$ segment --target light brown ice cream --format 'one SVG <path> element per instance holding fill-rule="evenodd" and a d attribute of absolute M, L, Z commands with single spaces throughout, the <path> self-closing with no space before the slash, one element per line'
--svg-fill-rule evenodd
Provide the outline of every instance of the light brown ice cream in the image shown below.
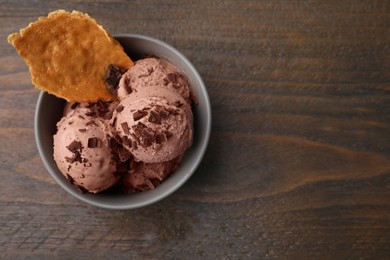
<path fill-rule="evenodd" d="M 112 186 L 118 181 L 119 177 L 116 171 L 116 163 L 113 158 L 105 132 L 105 126 L 103 122 L 97 118 L 92 116 L 88 116 L 85 109 L 81 109 L 70 112 L 57 123 L 58 130 L 54 137 L 54 158 L 60 171 L 74 184 L 81 188 L 93 193 L 102 191 Z"/>
<path fill-rule="evenodd" d="M 124 99 L 126 96 L 143 88 L 165 87 L 175 91 L 189 104 L 191 104 L 191 92 L 186 77 L 178 69 L 167 62 L 163 60 L 155 58 L 146 58 L 137 61 L 122 77 L 119 83 L 117 94 L 120 100 Z"/>
<path fill-rule="evenodd" d="M 183 98 L 177 93 L 170 89 L 159 87 L 154 88 L 143 88 L 123 99 L 114 112 L 111 124 L 114 129 L 114 135 L 118 135 L 123 145 L 133 156 L 135 161 L 141 161 L 147 163 L 156 163 L 169 161 L 184 153 L 185 150 L 190 147 L 192 143 L 193 131 L 192 127 L 193 119 L 191 108 Z"/>
<path fill-rule="evenodd" d="M 193 132 L 192 97 L 187 80 L 176 68 L 164 61 L 154 58 L 149 58 L 137 61 L 136 65 L 122 76 L 117 93 L 119 99 L 109 102 L 77 103 L 67 103 L 64 110 L 64 116 L 57 124 L 58 131 L 54 136 L 54 158 L 61 172 L 75 185 L 94 194 L 114 186 L 121 186 L 127 192 L 134 192 L 143 191 L 154 188 L 167 178 L 177 167 L 184 153 L 192 144 Z"/>
<path fill-rule="evenodd" d="M 154 163 L 132 162 L 130 167 L 130 171 L 124 175 L 121 181 L 126 192 L 130 193 L 133 192 L 144 191 L 152 189 L 156 187 L 168 177 L 171 173 L 175 171 L 183 156 L 180 156 L 170 161 L 159 163 Z"/>

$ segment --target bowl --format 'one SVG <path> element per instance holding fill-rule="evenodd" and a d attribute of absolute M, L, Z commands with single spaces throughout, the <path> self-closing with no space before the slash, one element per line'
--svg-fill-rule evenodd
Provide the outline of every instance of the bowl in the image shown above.
<path fill-rule="evenodd" d="M 154 189 L 138 193 L 124 194 L 105 192 L 96 194 L 86 193 L 82 193 L 65 178 L 59 170 L 53 158 L 53 136 L 56 132 L 56 124 L 62 116 L 65 100 L 56 97 L 45 92 L 40 92 L 37 102 L 34 126 L 36 142 L 40 156 L 46 168 L 50 174 L 63 189 L 76 198 L 91 205 L 109 209 L 131 209 L 149 205 L 165 198 L 183 185 L 195 171 L 200 163 L 205 152 L 208 144 L 211 128 L 211 109 L 206 88 L 201 77 L 195 68 L 187 58 L 176 49 L 164 42 L 147 36 L 134 34 L 119 34 L 113 36 L 123 47 L 126 52 L 133 60 L 137 60 L 141 58 L 153 56 L 161 58 L 169 62 L 175 66 L 180 70 L 188 77 L 191 88 L 199 103 L 194 108 L 194 134 L 193 145 L 187 150 L 183 159 L 178 169 L 167 179 Z"/>

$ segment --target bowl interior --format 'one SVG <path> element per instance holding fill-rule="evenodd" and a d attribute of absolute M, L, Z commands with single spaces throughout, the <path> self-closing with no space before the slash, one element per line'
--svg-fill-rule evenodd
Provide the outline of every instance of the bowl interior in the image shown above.
<path fill-rule="evenodd" d="M 83 201 L 99 207 L 114 209 L 126 209 L 135 208 L 148 205 L 164 198 L 179 188 L 194 172 L 202 159 L 208 143 L 211 126 L 211 110 L 208 95 L 204 83 L 196 70 L 190 62 L 179 52 L 168 44 L 153 38 L 145 36 L 132 34 L 121 34 L 113 37 L 124 47 L 127 54 L 134 60 L 150 56 L 155 56 L 166 60 L 174 65 L 182 71 L 188 77 L 191 88 L 198 100 L 198 104 L 194 109 L 194 138 L 192 147 L 186 151 L 185 155 L 178 169 L 166 180 L 155 189 L 144 192 L 132 194 L 121 194 L 105 192 L 97 194 L 82 193 L 67 180 L 60 172 L 53 158 L 53 136 L 56 131 L 56 124 L 62 116 L 65 101 L 45 92 L 41 92 L 38 99 L 35 116 L 35 136 L 38 149 L 43 162 L 48 171 L 61 187 L 74 196 Z"/>

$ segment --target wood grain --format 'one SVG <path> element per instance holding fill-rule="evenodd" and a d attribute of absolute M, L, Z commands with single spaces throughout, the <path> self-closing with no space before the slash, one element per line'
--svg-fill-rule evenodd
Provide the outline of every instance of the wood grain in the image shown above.
<path fill-rule="evenodd" d="M 0 258 L 70 258 L 225 259 L 387 259 L 390 255 L 390 2 L 377 0 L 323 1 L 206 1 L 133 1 L 109 0 L 56 2 L 55 1 L 0 1 L 0 31 L 3 39 L 0 43 L 0 173 Z M 111 33 L 139 33 L 162 39 L 179 49 L 191 60 L 202 76 L 207 86 L 213 110 L 213 128 L 209 147 L 202 163 L 194 175 L 180 190 L 161 202 L 141 209 L 126 211 L 109 211 L 89 206 L 71 197 L 52 180 L 41 162 L 34 141 L 33 118 L 38 91 L 32 87 L 27 67 L 5 39 L 8 34 L 18 30 L 37 18 L 59 8 L 86 12 L 95 18 Z"/>

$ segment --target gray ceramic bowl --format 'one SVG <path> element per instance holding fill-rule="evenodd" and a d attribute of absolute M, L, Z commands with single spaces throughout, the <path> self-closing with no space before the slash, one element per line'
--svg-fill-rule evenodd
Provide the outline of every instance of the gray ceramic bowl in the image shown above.
<path fill-rule="evenodd" d="M 162 58 L 168 61 L 177 67 L 185 73 L 189 79 L 191 87 L 199 102 L 194 111 L 194 137 L 193 146 L 186 153 L 177 171 L 161 184 L 156 189 L 144 192 L 132 194 L 124 194 L 106 193 L 96 194 L 82 193 L 69 182 L 60 172 L 53 158 L 53 135 L 56 131 L 56 124 L 61 118 L 65 101 L 45 92 L 41 92 L 38 98 L 35 116 L 35 137 L 39 153 L 45 166 L 51 175 L 62 188 L 75 197 L 89 204 L 110 209 L 130 209 L 145 206 L 158 201 L 166 197 L 172 193 L 185 183 L 195 171 L 201 161 L 206 149 L 209 139 L 211 127 L 211 110 L 208 96 L 206 88 L 200 76 L 194 67 L 183 54 L 166 43 L 156 39 L 142 35 L 130 34 L 119 34 L 114 37 L 122 45 L 129 56 L 134 60 L 144 57 L 150 56 L 154 56 Z"/>

